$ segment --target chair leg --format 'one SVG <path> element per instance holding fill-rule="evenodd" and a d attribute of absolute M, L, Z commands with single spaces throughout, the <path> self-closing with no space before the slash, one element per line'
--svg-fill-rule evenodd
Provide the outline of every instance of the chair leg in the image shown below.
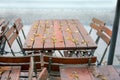
<path fill-rule="evenodd" d="M 10 47 L 12 55 L 15 56 L 15 53 L 14 52 Z"/>
<path fill-rule="evenodd" d="M 21 46 L 23 47 L 22 42 L 19 36 L 18 35 L 18 40 Z"/>
<path fill-rule="evenodd" d="M 25 55 L 26 55 L 24 50 L 22 48 L 20 41 L 17 39 L 16 39 L 19 46 L 24 56 Z"/>
<path fill-rule="evenodd" d="M 63 55 L 59 49 L 58 51 L 63 58 Z"/>
<path fill-rule="evenodd" d="M 48 69 L 49 75 L 51 71 L 51 67 L 52 59 L 50 56 L 49 59 Z"/>
<path fill-rule="evenodd" d="M 90 35 L 92 31 L 92 27 L 89 32 Z"/>
<path fill-rule="evenodd" d="M 25 40 L 26 38 L 25 34 L 22 28 L 22 32 L 23 34 Z"/>
<path fill-rule="evenodd" d="M 104 58 L 107 51 L 108 45 L 105 50 L 99 63 L 98 64 L 98 65 L 102 65 L 100 64 L 102 63 Z"/>

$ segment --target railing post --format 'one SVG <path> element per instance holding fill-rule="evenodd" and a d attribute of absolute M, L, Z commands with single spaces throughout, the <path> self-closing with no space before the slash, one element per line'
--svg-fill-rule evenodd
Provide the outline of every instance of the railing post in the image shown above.
<path fill-rule="evenodd" d="M 120 9 L 120 0 L 117 0 L 116 10 L 114 22 L 113 26 L 112 35 L 110 48 L 108 58 L 108 62 L 107 63 L 108 65 L 112 65 L 113 63 L 114 55 L 116 43 L 118 30 L 119 28 L 119 23 Z"/>

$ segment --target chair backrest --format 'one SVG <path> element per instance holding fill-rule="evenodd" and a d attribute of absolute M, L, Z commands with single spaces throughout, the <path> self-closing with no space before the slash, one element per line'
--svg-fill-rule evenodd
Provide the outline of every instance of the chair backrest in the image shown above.
<path fill-rule="evenodd" d="M 13 56 L 15 56 L 14 52 L 11 47 L 12 47 L 13 42 L 17 39 L 18 36 L 17 32 L 16 34 L 16 29 L 13 27 L 11 27 L 4 35 L 4 37 L 7 42 L 9 46 Z M 17 40 L 17 41 L 18 41 L 19 40 Z M 20 46 L 20 45 L 19 44 L 19 46 Z"/>
<path fill-rule="evenodd" d="M 6 56 L 0 56 L 0 66 L 21 66 L 21 69 L 24 70 L 29 70 L 30 60 L 31 60 L 31 55 L 29 55 L 25 56 L 14 57 L 10 56 L 12 57 L 8 56 L 10 57 Z M 41 68 L 40 55 L 36 55 L 38 54 L 32 56 L 34 58 L 34 62 L 36 65 L 37 70 L 38 69 L 42 69 Z"/>
<path fill-rule="evenodd" d="M 16 30 L 17 34 L 18 33 L 21 31 L 22 31 L 22 33 L 25 39 L 26 39 L 25 32 L 24 34 L 23 28 L 23 24 L 21 19 L 19 18 L 15 20 L 14 25 L 13 25 Z"/>
<path fill-rule="evenodd" d="M 96 18 L 93 18 L 91 23 L 90 24 L 91 29 L 90 29 L 89 33 L 90 35 L 93 29 L 98 30 L 100 29 L 98 28 L 102 28 L 100 27 L 105 26 L 105 23 L 102 21 Z"/>
<path fill-rule="evenodd" d="M 44 59 L 43 57 L 45 63 L 44 66 L 47 67 L 48 67 L 49 71 L 51 70 L 55 70 L 59 71 L 59 67 L 60 65 L 69 64 L 84 64 L 95 63 L 96 62 L 96 58 L 97 57 L 93 56 L 89 57 L 91 56 L 87 57 L 74 58 L 72 57 L 56 57 L 44 55 Z"/>
<path fill-rule="evenodd" d="M 105 45 L 107 45 L 104 51 L 100 61 L 99 61 L 98 65 L 102 65 L 101 64 L 103 61 L 105 55 L 110 44 L 111 39 L 112 35 L 112 30 L 111 30 L 107 27 L 106 26 L 102 26 L 97 32 L 98 38 L 96 40 L 97 44 L 100 38 L 101 39 L 107 44 Z"/>
<path fill-rule="evenodd" d="M 23 46 L 21 40 L 19 36 L 19 27 L 18 30 L 16 29 L 14 25 L 12 27 L 11 26 L 9 30 L 7 30 L 7 31 L 4 35 L 5 39 L 7 42 L 10 48 L 12 55 L 15 56 L 15 53 L 13 49 L 11 48 L 13 43 L 14 43 L 15 39 L 16 40 L 24 56 L 25 55 L 26 55 L 23 49 Z"/>
<path fill-rule="evenodd" d="M 97 35 L 108 45 L 110 44 L 111 37 L 112 35 L 112 31 L 106 27 L 104 27 L 106 26 L 102 27 L 101 31 L 99 31 L 101 30 L 97 31 Z"/>

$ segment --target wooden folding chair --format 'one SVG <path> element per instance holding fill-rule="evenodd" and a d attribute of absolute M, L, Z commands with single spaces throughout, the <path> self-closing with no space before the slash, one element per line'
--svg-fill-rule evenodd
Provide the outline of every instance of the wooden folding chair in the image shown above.
<path fill-rule="evenodd" d="M 19 56 L 16 57 L 12 56 L 7 57 L 9 56 L 0 56 L 0 66 L 21 66 L 21 74 L 20 78 L 29 78 L 29 80 L 30 80 L 30 77 L 34 78 L 35 77 L 36 79 L 37 73 L 38 72 L 42 71 L 41 70 L 41 64 L 40 55 L 39 54 L 35 54 L 35 55 Z"/>
<path fill-rule="evenodd" d="M 18 39 L 18 33 L 17 33 L 15 28 L 13 26 L 5 33 L 4 37 L 8 44 L 8 45 L 10 48 L 12 55 L 15 56 L 15 53 L 13 49 L 12 50 L 12 45 L 16 39 L 17 41 L 17 42 L 23 54 L 26 55 L 23 49 L 19 40 Z"/>
<path fill-rule="evenodd" d="M 98 65 L 102 65 L 101 64 L 107 51 L 108 47 L 109 47 L 112 34 L 112 31 L 108 28 L 105 26 L 105 23 L 95 18 L 94 17 L 92 21 L 94 21 L 89 25 L 91 25 L 91 29 L 89 33 L 90 34 L 93 28 L 94 29 L 97 31 L 97 39 L 95 40 L 96 44 L 98 44 L 100 39 L 102 39 L 106 44 L 107 45 L 103 53 L 102 57 L 100 61 L 98 61 Z M 94 55 L 94 52 L 96 51 L 91 51 L 90 54 Z M 99 48 L 99 47 L 98 46 L 98 48 Z"/>
<path fill-rule="evenodd" d="M 112 35 L 112 31 L 108 28 L 105 26 L 103 26 L 100 31 L 99 29 L 97 32 L 98 38 L 97 37 L 96 42 L 100 40 L 99 39 L 101 39 L 105 42 L 107 46 L 106 46 L 100 61 L 99 61 L 98 65 L 102 65 L 101 64 L 103 61 L 105 55 L 110 44 L 111 37 Z M 98 43 L 97 42 L 97 44 L 98 44 Z"/>

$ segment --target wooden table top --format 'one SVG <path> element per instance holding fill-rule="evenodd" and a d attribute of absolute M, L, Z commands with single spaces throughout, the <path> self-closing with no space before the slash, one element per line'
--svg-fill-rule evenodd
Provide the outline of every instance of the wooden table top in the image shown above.
<path fill-rule="evenodd" d="M 96 66 L 92 67 L 86 67 L 84 66 L 85 67 L 77 66 L 61 66 L 60 68 L 60 72 L 61 80 L 120 80 L 120 65 L 118 66 L 104 66 L 94 67 Z"/>
<path fill-rule="evenodd" d="M 1 66 L 0 69 L 0 80 L 21 80 L 19 79 L 21 68 L 20 66 L 3 66 L 5 67 Z"/>
<path fill-rule="evenodd" d="M 68 20 L 39 20 L 34 22 L 27 36 L 27 38 L 23 47 L 24 50 L 69 50 L 73 49 L 71 50 L 84 49 L 96 49 L 97 47 L 95 43 L 91 37 L 89 35 L 82 24 L 77 20 L 70 19 Z"/>

